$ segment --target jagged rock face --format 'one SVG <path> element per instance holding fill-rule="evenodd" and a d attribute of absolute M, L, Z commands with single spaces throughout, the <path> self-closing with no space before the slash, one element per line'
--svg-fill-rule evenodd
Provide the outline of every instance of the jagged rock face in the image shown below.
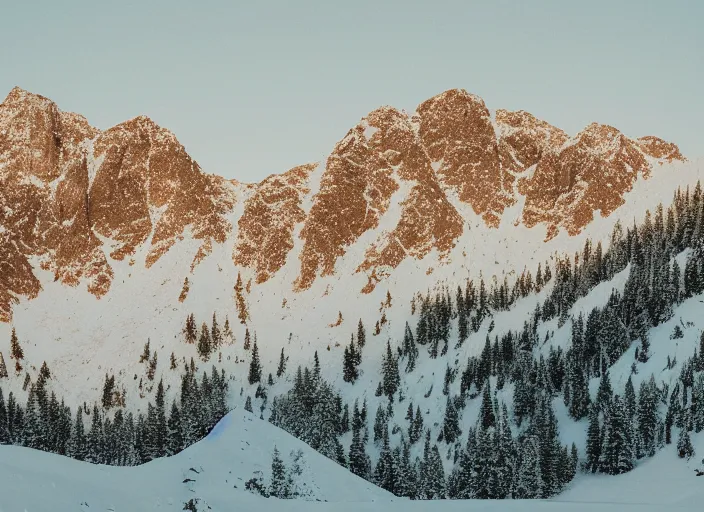
<path fill-rule="evenodd" d="M 172 134 L 145 117 L 138 117 L 101 133 L 92 145 L 92 159 L 96 162 L 93 181 L 89 193 L 93 226 L 98 233 L 117 242 L 110 255 L 117 260 L 133 255 L 137 248 L 151 237 L 146 265 L 150 266 L 174 244 L 189 226 L 195 239 L 204 241 L 195 259 L 199 260 L 209 253 L 212 242 L 223 243 L 232 228 L 224 216 L 233 208 L 234 197 L 222 178 L 204 174 Z"/>
<path fill-rule="evenodd" d="M 235 265 L 253 268 L 256 273 L 256 283 L 264 283 L 285 264 L 288 253 L 294 246 L 294 228 L 307 217 L 302 207 L 303 198 L 309 193 L 308 180 L 317 163 L 311 163 L 294 168 L 281 175 L 270 176 L 254 188 L 252 194 L 245 202 L 244 211 L 238 222 L 238 239 L 234 257 Z"/>
<path fill-rule="evenodd" d="M 462 90 L 450 90 L 426 101 L 417 108 L 420 135 L 429 156 L 436 164 L 438 174 L 445 185 L 456 191 L 460 200 L 470 205 L 476 214 L 481 215 L 489 226 L 497 226 L 505 208 L 515 202 L 512 191 L 514 177 L 502 167 L 497 137 L 489 111 L 481 99 Z"/>
<path fill-rule="evenodd" d="M 641 142 L 629 139 L 612 127 L 593 123 L 570 141 L 559 147 L 555 147 L 546 152 L 539 161 L 532 177 L 522 180 L 519 184 L 519 192 L 527 197 L 522 219 L 529 228 L 539 223 L 548 224 L 548 238 L 555 236 L 561 226 L 573 236 L 593 220 L 595 211 L 599 210 L 602 216 L 607 216 L 624 203 L 623 195 L 631 189 L 639 174 L 647 178 L 652 170 L 652 164 L 647 157 L 663 159 L 682 159 L 677 148 L 658 139 L 648 138 Z"/>
<path fill-rule="evenodd" d="M 34 256 L 44 269 L 53 271 L 56 279 L 73 287 L 85 279 L 90 292 L 99 297 L 108 292 L 113 276 L 100 236 L 117 242 L 109 257 L 118 260 L 130 255 L 153 234 L 146 264 L 151 265 L 181 236 L 187 225 L 192 230 L 194 238 L 204 240 L 201 252 L 205 253 L 211 241 L 224 242 L 230 227 L 223 215 L 232 209 L 233 195 L 222 178 L 204 175 L 172 135 L 146 118 L 138 118 L 104 132 L 91 127 L 83 117 L 61 111 L 47 98 L 15 88 L 0 106 L 0 238 L 0 320 L 8 321 L 11 315 L 11 306 L 18 296 L 34 297 L 41 289 L 30 262 Z"/>
<path fill-rule="evenodd" d="M 367 271 L 370 280 L 364 291 L 371 291 L 379 277 L 376 270 L 396 268 L 406 256 L 421 258 L 435 247 L 441 253 L 447 252 L 462 232 L 462 220 L 441 189 L 431 165 L 431 161 L 409 117 L 393 108 L 385 107 L 372 112 L 337 145 L 329 158 L 319 191 L 301 234 L 305 242 L 301 257 L 301 274 L 296 284 L 301 289 L 309 287 L 317 274 L 332 275 L 338 257 L 365 232 L 378 228 L 381 220 L 392 205 L 392 197 L 397 191 L 401 194 L 396 201 L 400 210 L 399 220 L 383 230 L 366 250 L 364 259 L 358 266 L 357 271 Z"/>
<path fill-rule="evenodd" d="M 40 290 L 40 285 L 34 274 L 29 260 L 31 256 L 48 256 L 42 262 L 43 268 L 55 270 L 56 278 L 70 285 L 76 284 L 79 278 L 84 275 L 90 279 L 90 286 L 94 286 L 111 275 L 97 241 L 88 227 L 86 214 L 85 193 L 81 193 L 81 182 L 85 180 L 85 163 L 80 146 L 82 141 L 95 135 L 96 131 L 80 116 L 60 112 L 49 99 L 14 88 L 0 107 L 0 222 L 2 230 L 0 245 L 0 264 L 3 268 L 0 278 L 0 319 L 7 320 L 11 314 L 10 306 L 18 296 L 34 297 Z"/>
<path fill-rule="evenodd" d="M 54 279 L 72 287 L 84 283 L 97 298 L 108 292 L 114 276 L 111 261 L 128 259 L 134 265 L 138 250 L 147 269 L 179 241 L 190 237 L 199 243 L 190 271 L 213 250 L 213 243 L 223 243 L 235 235 L 233 265 L 253 269 L 256 284 L 268 281 L 281 270 L 293 253 L 299 254 L 300 272 L 293 285 L 294 290 L 307 290 L 319 276 L 332 275 L 340 258 L 348 257 L 346 268 L 366 275 L 368 283 L 361 291 L 368 292 L 407 258 L 421 259 L 434 251 L 440 259 L 450 254 L 467 224 L 457 210 L 464 203 L 483 219 L 488 229 L 499 226 L 507 208 L 525 200 L 520 219 L 527 227 L 545 224 L 551 239 L 561 228 L 574 235 L 593 219 L 595 209 L 607 216 L 623 203 L 623 196 L 640 176 L 646 178 L 661 163 L 684 159 L 675 145 L 652 136 L 631 140 L 612 127 L 592 124 L 574 138 L 526 112 L 489 111 L 481 99 L 462 90 L 450 90 L 421 103 L 413 117 L 388 106 L 373 111 L 348 133 L 329 154 L 319 181 L 310 179 L 318 164 L 303 165 L 248 186 L 203 173 L 172 134 L 142 116 L 101 132 L 79 115 L 62 112 L 49 99 L 14 88 L 0 107 L 0 320 L 7 321 L 17 297 L 34 297 L 42 290 L 32 265 L 54 272 Z M 234 214 L 237 201 L 244 201 L 241 215 Z"/>
<path fill-rule="evenodd" d="M 501 164 L 511 175 L 518 175 L 523 173 L 530 167 L 538 163 L 544 152 L 560 147 L 569 139 L 568 135 L 561 130 L 543 121 L 524 111 L 515 112 L 503 110 L 496 110 L 496 121 L 499 139 L 498 144 Z"/>

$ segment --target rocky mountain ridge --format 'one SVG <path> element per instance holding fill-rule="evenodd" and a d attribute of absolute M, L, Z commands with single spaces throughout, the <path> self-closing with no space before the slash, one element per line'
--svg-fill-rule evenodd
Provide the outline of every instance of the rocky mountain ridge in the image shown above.
<path fill-rule="evenodd" d="M 219 245 L 234 239 L 231 264 L 253 275 L 254 286 L 268 281 L 295 257 L 298 273 L 289 280 L 292 290 L 306 291 L 319 276 L 332 275 L 352 244 L 364 243 L 364 257 L 350 263 L 354 271 L 366 274 L 368 282 L 361 292 L 369 292 L 406 259 L 445 258 L 476 216 L 486 229 L 497 229 L 510 208 L 520 209 L 516 221 L 527 227 L 546 225 L 548 240 L 562 230 L 575 235 L 593 220 L 596 210 L 606 217 L 623 203 L 623 197 L 639 178 L 647 179 L 662 163 L 685 160 L 675 145 L 652 136 L 630 139 L 611 126 L 592 124 L 573 137 L 523 111 L 489 111 L 481 99 L 462 90 L 449 90 L 422 103 L 412 115 L 387 106 L 369 113 L 337 143 L 323 163 L 309 163 L 251 185 L 204 173 L 172 133 L 142 115 L 101 132 L 80 115 L 63 112 L 49 99 L 15 87 L 0 107 L 0 321 L 11 321 L 13 304 L 22 298 L 35 299 L 43 289 L 35 267 L 53 272 L 54 280 L 69 286 L 85 286 L 98 299 L 111 289 L 116 261 L 148 268 L 185 239 L 195 240 L 199 248 L 190 266 L 191 271 Z M 143 261 L 136 257 L 145 248 Z"/>

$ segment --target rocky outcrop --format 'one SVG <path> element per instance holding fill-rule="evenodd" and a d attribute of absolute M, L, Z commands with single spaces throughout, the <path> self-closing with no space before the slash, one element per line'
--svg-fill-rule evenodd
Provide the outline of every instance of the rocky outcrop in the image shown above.
<path fill-rule="evenodd" d="M 252 186 L 252 194 L 245 202 L 244 211 L 238 221 L 238 235 L 234 258 L 234 264 L 255 269 L 257 283 L 264 283 L 285 264 L 289 252 L 294 246 L 294 228 L 307 217 L 302 207 L 303 198 L 309 193 L 308 180 L 311 173 L 317 166 L 316 162 L 294 168 L 281 175 L 272 175 L 256 186 Z"/>
<path fill-rule="evenodd" d="M 100 298 L 108 291 L 114 275 L 103 246 L 110 245 L 110 258 L 117 260 L 134 255 L 137 248 L 149 240 L 148 266 L 158 259 L 189 228 L 196 240 L 224 242 L 230 229 L 224 215 L 231 210 L 234 200 L 232 192 L 222 178 L 203 174 L 171 133 L 142 116 L 101 133 L 79 115 L 62 112 L 47 98 L 14 88 L 0 107 L 0 265 L 3 269 L 0 279 L 0 319 L 8 321 L 12 304 L 18 296 L 34 297 L 41 289 L 30 262 L 34 258 L 64 284 L 74 286 L 85 280 L 91 293 Z"/>

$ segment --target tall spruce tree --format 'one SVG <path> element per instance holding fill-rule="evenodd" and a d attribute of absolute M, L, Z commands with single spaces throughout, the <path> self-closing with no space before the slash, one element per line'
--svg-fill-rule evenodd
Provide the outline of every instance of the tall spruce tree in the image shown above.
<path fill-rule="evenodd" d="M 255 383 L 259 383 L 261 380 L 262 369 L 260 361 L 258 352 L 258 348 L 256 340 L 255 341 L 252 350 L 252 357 L 250 363 L 248 379 L 250 385 Z"/>

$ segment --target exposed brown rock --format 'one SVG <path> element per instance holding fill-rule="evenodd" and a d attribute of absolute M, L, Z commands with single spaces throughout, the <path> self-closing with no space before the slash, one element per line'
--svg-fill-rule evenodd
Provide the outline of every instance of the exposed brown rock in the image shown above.
<path fill-rule="evenodd" d="M 675 144 L 664 141 L 663 140 L 653 136 L 645 136 L 636 139 L 639 145 L 641 150 L 651 157 L 669 162 L 674 160 L 683 161 L 685 160 L 679 149 Z"/>
<path fill-rule="evenodd" d="M 0 236 L 0 266 L 8 270 L 0 275 L 0 319 L 9 320 L 11 305 L 17 296 L 35 297 L 41 287 L 33 272 L 28 259 L 39 256 L 42 268 L 53 271 L 57 280 L 74 287 L 86 278 L 88 290 L 99 297 L 108 291 L 113 275 L 99 236 L 118 242 L 110 257 L 118 260 L 130 255 L 153 234 L 147 265 L 153 264 L 189 227 L 207 249 L 210 240 L 223 243 L 231 227 L 224 217 L 232 208 L 235 197 L 222 178 L 203 174 L 172 134 L 142 116 L 101 133 L 79 115 L 62 112 L 47 98 L 14 88 L 0 107 L 0 221 L 3 227 Z"/>
<path fill-rule="evenodd" d="M 382 233 L 367 250 L 364 261 L 358 267 L 357 271 L 367 271 L 371 281 L 364 291 L 372 291 L 379 266 L 394 268 L 407 256 L 421 258 L 434 247 L 443 253 L 452 247 L 453 242 L 462 232 L 462 220 L 440 189 L 431 166 L 431 162 L 408 116 L 389 106 L 373 111 L 339 143 L 329 158 L 319 191 L 301 234 L 305 241 L 301 259 L 301 274 L 296 283 L 299 289 L 308 288 L 319 271 L 323 275 L 332 275 L 337 258 L 345 254 L 346 248 L 367 231 L 377 227 L 381 218 L 391 206 L 391 196 L 403 186 L 408 189 L 400 205 L 401 213 L 399 222 L 390 231 Z"/>
<path fill-rule="evenodd" d="M 281 175 L 272 175 L 257 185 L 251 197 L 246 200 L 243 213 L 238 222 L 238 240 L 234 256 L 234 264 L 256 269 L 256 282 L 261 283 L 266 281 L 285 264 L 288 253 L 294 246 L 293 233 L 295 226 L 305 220 L 305 213 L 301 207 L 303 197 L 310 192 L 307 183 L 310 173 L 316 168 L 317 162 L 296 167 Z"/>
<path fill-rule="evenodd" d="M 641 148 L 645 143 L 651 152 L 658 151 L 674 158 L 680 153 L 671 150 L 666 153 L 661 150 L 668 145 L 649 138 L 644 144 L 631 140 L 612 127 L 593 123 L 563 147 L 550 151 L 543 155 L 532 177 L 519 182 L 519 191 L 527 197 L 522 219 L 529 228 L 539 223 L 546 223 L 549 231 L 548 238 L 556 235 L 560 227 L 564 227 L 572 236 L 593 220 L 594 211 L 599 210 L 602 216 L 607 216 L 624 202 L 623 195 L 631 189 L 639 174 L 646 178 L 650 175 L 652 167 Z"/>
<path fill-rule="evenodd" d="M 431 166 L 431 161 L 409 119 L 401 113 L 387 109 L 374 111 L 368 118 L 369 125 L 379 129 L 368 144 L 392 167 L 400 180 L 413 185 L 410 192 L 401 203 L 401 216 L 395 228 L 381 237 L 367 249 L 364 262 L 358 267 L 358 271 L 375 270 L 380 267 L 395 268 L 408 256 L 418 259 L 424 258 L 434 247 L 441 255 L 450 250 L 463 230 L 463 220 L 441 190 Z M 376 272 L 372 272 L 365 291 L 370 291 L 378 277 Z"/>
<path fill-rule="evenodd" d="M 497 226 L 504 209 L 515 202 L 512 189 L 514 177 L 502 168 L 497 138 L 490 114 L 482 99 L 458 89 L 453 89 L 423 102 L 417 109 L 420 135 L 426 150 L 432 160 L 439 163 L 437 171 L 443 183 L 456 191 L 460 200 L 470 205 L 476 214 L 481 215 L 489 226 Z"/>
<path fill-rule="evenodd" d="M 498 130 L 499 140 L 498 144 L 501 164 L 503 168 L 512 173 L 522 173 L 528 168 L 538 163 L 543 153 L 551 149 L 561 147 L 569 138 L 565 132 L 543 121 L 536 118 L 531 114 L 523 111 L 514 112 L 505 110 L 497 110 L 495 117 Z"/>

